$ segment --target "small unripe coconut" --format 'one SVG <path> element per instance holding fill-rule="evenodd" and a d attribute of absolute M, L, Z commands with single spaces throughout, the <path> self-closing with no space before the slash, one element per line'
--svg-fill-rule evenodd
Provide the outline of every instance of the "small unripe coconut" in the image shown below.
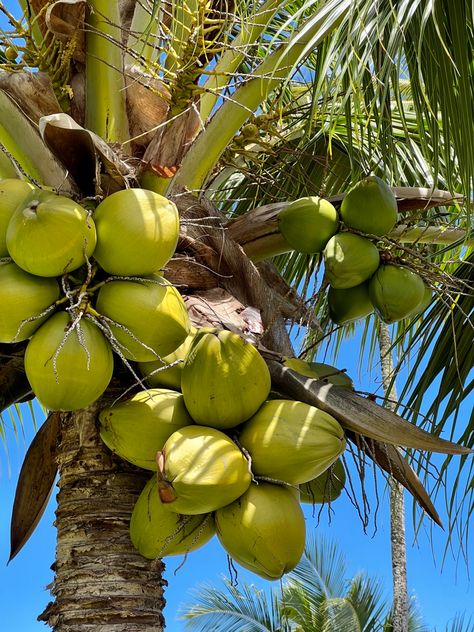
<path fill-rule="evenodd" d="M 140 554 L 149 559 L 189 553 L 205 545 L 215 535 L 215 525 L 213 516 L 209 514 L 191 516 L 178 514 L 170 510 L 168 505 L 162 503 L 159 497 L 157 485 L 157 477 L 153 476 L 148 482 L 138 498 L 133 510 L 130 523 L 130 531 L 131 541 Z"/>
<path fill-rule="evenodd" d="M 340 495 L 345 486 L 346 476 L 344 467 L 340 458 L 334 464 L 318 477 L 299 486 L 300 492 L 300 502 L 313 504 L 318 503 L 327 503 L 336 500 Z"/>
<path fill-rule="evenodd" d="M 119 343 L 121 352 L 126 359 L 142 362 L 153 361 L 172 352 L 182 344 L 189 333 L 191 326 L 185 304 L 181 296 L 174 286 L 157 274 L 140 281 L 130 281 L 114 280 L 106 284 L 100 289 L 97 300 L 97 311 L 115 323 L 108 322 L 114 336 Z"/>
<path fill-rule="evenodd" d="M 316 477 L 326 470 L 344 451 L 346 444 L 344 432 L 339 424 L 333 417 L 317 408 L 298 401 L 275 399 L 266 402 L 253 417 L 244 424 L 239 439 L 240 444 L 250 453 L 253 474 L 263 476 L 293 484 L 304 483 Z"/>
<path fill-rule="evenodd" d="M 300 560 L 304 550 L 306 533 L 304 516 L 297 497 L 292 490 L 285 487 L 266 483 L 252 484 L 241 498 L 215 512 L 216 529 L 219 540 L 226 551 L 235 561 L 245 568 L 268 580 L 277 580 L 296 566 Z"/>
<path fill-rule="evenodd" d="M 286 357 L 283 365 L 293 370 L 306 377 L 319 380 L 323 380 L 335 385 L 346 388 L 353 389 L 353 381 L 347 374 L 332 365 L 316 362 L 309 362 L 295 358 Z"/>
<path fill-rule="evenodd" d="M 179 233 L 179 216 L 175 204 L 157 193 L 144 189 L 131 189 L 118 191 L 105 198 L 97 207 L 94 213 L 94 219 L 97 229 L 98 241 L 94 257 L 101 267 L 110 274 L 128 276 L 136 275 L 141 276 L 152 274 L 164 266 L 173 255 L 177 244 Z"/>
<path fill-rule="evenodd" d="M 196 425 L 182 428 L 171 435 L 164 445 L 162 452 L 162 466 L 160 470 L 163 479 L 159 483 L 159 490 L 162 501 L 168 503 L 171 510 L 178 513 L 194 515 L 210 512 L 230 503 L 244 493 L 250 484 L 251 478 L 249 464 L 241 451 L 228 436 L 216 429 Z"/>
<path fill-rule="evenodd" d="M 396 265 L 387 264 L 381 265 L 370 281 L 369 286 L 370 297 L 375 309 L 383 321 L 387 323 L 393 323 L 409 316 L 420 304 L 425 296 L 425 284 L 420 276 L 408 268 Z"/>
<path fill-rule="evenodd" d="M 270 374 L 264 359 L 253 345 L 244 341 L 238 334 L 228 331 L 220 331 L 209 328 L 197 331 L 191 346 L 182 371 L 181 386 L 186 406 L 194 420 L 199 424 L 224 429 L 233 427 L 241 423 L 253 415 L 269 395 L 271 384 Z"/>
<path fill-rule="evenodd" d="M 152 470 L 157 470 L 156 455 L 163 447 L 167 439 L 177 430 L 194 422 L 185 407 L 182 394 L 168 389 L 150 389 L 136 394 L 130 399 L 103 409 L 99 415 L 99 430 L 101 438 L 108 447 L 122 458 L 142 468 Z"/>
<path fill-rule="evenodd" d="M 33 335 L 26 348 L 24 361 L 26 375 L 36 396 L 45 407 L 52 410 L 71 411 L 87 407 L 99 398 L 108 386 L 113 372 L 113 353 L 107 340 L 96 326 L 85 318 L 80 321 L 80 335 L 77 328 L 70 329 L 71 322 L 68 313 L 58 312 L 49 318 Z"/>
<path fill-rule="evenodd" d="M 340 210 L 341 216 L 346 226 L 370 234 L 381 236 L 388 234 L 394 227 L 397 221 L 398 210 L 396 197 L 389 186 L 377 176 L 370 176 L 355 184 L 342 201 Z"/>
<path fill-rule="evenodd" d="M 329 312 L 330 317 L 333 322 L 340 325 L 352 322 L 356 320 L 364 318 L 371 314 L 374 310 L 369 294 L 368 281 L 361 284 L 350 288 L 343 289 L 339 289 L 332 287 L 329 288 L 327 296 Z"/>
<path fill-rule="evenodd" d="M 346 232 L 342 232 L 333 236 L 328 242 L 324 250 L 325 272 L 331 286 L 338 289 L 350 288 L 358 285 L 369 279 L 376 271 L 380 262 L 379 252 L 375 245 L 369 240 L 361 236 Z"/>
<path fill-rule="evenodd" d="M 181 379 L 184 362 L 194 337 L 196 331 L 193 327 L 190 333 L 185 340 L 176 350 L 160 359 L 150 362 L 140 362 L 139 366 L 141 373 L 146 379 L 146 383 L 153 387 L 164 387 L 181 391 Z"/>
<path fill-rule="evenodd" d="M 12 262 L 0 263 L 0 302 L 1 306 L 0 313 L 0 342 L 10 343 L 25 340 L 31 336 L 45 320 L 47 316 L 37 317 L 41 314 L 59 298 L 59 287 L 55 279 L 38 277 L 29 274 Z"/>
<path fill-rule="evenodd" d="M 10 257 L 6 243 L 6 235 L 8 225 L 14 212 L 35 189 L 33 185 L 26 181 L 14 178 L 7 178 L 0 181 L 0 257 Z"/>
<path fill-rule="evenodd" d="M 278 214 L 279 229 L 285 239 L 297 252 L 310 254 L 321 252 L 330 238 L 336 233 L 339 223 L 337 212 L 333 205 L 328 201 L 316 196 L 311 196 L 298 199 L 290 204 Z"/>
<path fill-rule="evenodd" d="M 10 255 L 21 268 L 32 274 L 47 277 L 59 276 L 72 271 L 84 264 L 93 253 L 97 240 L 94 222 L 88 215 L 86 209 L 69 198 L 46 191 L 36 190 L 14 212 L 8 226 L 6 238 L 7 247 Z"/>

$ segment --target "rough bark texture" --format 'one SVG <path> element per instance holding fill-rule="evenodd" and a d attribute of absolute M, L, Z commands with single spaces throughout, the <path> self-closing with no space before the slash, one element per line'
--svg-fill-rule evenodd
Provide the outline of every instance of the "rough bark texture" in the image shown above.
<path fill-rule="evenodd" d="M 134 504 L 150 473 L 131 466 L 113 456 L 101 441 L 96 428 L 96 420 L 99 403 L 83 411 L 62 414 L 58 455 L 59 480 L 58 507 L 56 512 L 57 544 L 55 575 L 51 588 L 55 601 L 49 604 L 39 619 L 49 624 L 55 632 L 160 632 L 165 628 L 162 612 L 164 606 L 163 589 L 166 581 L 161 578 L 164 567 L 162 561 L 149 561 L 135 551 L 129 539 L 129 520 Z"/>
<path fill-rule="evenodd" d="M 408 614 L 409 608 L 408 601 L 405 523 L 404 490 L 402 485 L 392 477 L 390 477 L 390 512 L 393 594 L 392 624 L 394 632 L 408 632 Z M 380 322 L 379 329 L 379 344 L 383 383 L 386 400 L 386 407 L 393 410 L 395 406 L 390 400 L 396 400 L 397 395 L 395 385 L 392 381 L 393 367 L 391 352 L 392 345 L 388 328 L 384 323 Z"/>

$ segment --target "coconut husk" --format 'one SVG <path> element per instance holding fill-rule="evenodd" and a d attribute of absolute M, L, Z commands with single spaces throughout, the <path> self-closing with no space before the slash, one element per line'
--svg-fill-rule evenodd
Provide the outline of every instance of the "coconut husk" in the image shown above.
<path fill-rule="evenodd" d="M 42 116 L 49 115 L 61 111 L 61 107 L 57 99 L 50 79 L 48 75 L 42 72 L 36 72 L 22 71 L 15 73 L 8 73 L 4 72 L 0 73 L 0 89 L 4 90 L 15 102 L 19 108 L 33 123 L 37 124 Z"/>
<path fill-rule="evenodd" d="M 166 86 L 158 79 L 145 74 L 136 66 L 131 66 L 126 68 L 127 107 L 128 117 L 130 125 L 130 134 L 134 144 L 140 147 L 147 147 L 154 137 L 157 129 L 166 119 L 169 111 L 170 93 Z"/>
<path fill-rule="evenodd" d="M 85 63 L 85 39 L 84 22 L 87 3 L 85 0 L 58 0 L 49 6 L 46 11 L 44 19 L 47 29 L 55 35 L 59 40 L 68 44 L 68 46 L 74 46 L 73 56 L 77 61 Z"/>

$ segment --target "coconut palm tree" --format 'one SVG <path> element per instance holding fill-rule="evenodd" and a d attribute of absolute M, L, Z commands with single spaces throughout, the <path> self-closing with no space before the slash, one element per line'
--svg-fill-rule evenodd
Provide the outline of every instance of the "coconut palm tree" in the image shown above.
<path fill-rule="evenodd" d="M 195 602 L 182 607 L 182 618 L 186 621 L 185 628 L 196 632 L 234 630 L 253 632 L 258 630 L 276 632 L 291 631 L 320 632 L 334 630 L 342 632 L 371 632 L 388 629 L 390 608 L 383 594 L 383 589 L 377 579 L 362 572 L 351 578 L 347 577 L 347 562 L 334 542 L 313 536 L 309 538 L 301 561 L 295 569 L 288 574 L 281 589 L 271 590 L 268 594 L 252 585 L 240 581 L 237 587 L 225 578 L 223 590 L 211 585 L 199 586 L 194 592 Z M 422 624 L 416 611 L 416 603 L 410 602 L 409 632 L 427 632 L 427 628 Z"/>
<path fill-rule="evenodd" d="M 304 356 L 309 360 L 331 330 L 337 345 L 352 331 L 352 324 L 335 330 L 328 318 L 320 255 L 294 253 L 279 232 L 278 215 L 293 199 L 319 194 L 339 205 L 349 186 L 367 172 L 382 176 L 395 188 L 401 220 L 383 242 L 387 255 L 408 260 L 436 290 L 436 300 L 418 330 L 410 319 L 399 327 L 400 345 L 410 348 L 421 334 L 429 341 L 442 323 L 441 343 L 456 340 L 456 361 L 445 374 L 444 392 L 453 393 L 449 413 L 469 390 L 467 368 L 471 352 L 472 266 L 469 259 L 469 210 L 474 178 L 472 135 L 473 89 L 472 57 L 473 15 L 469 2 L 310 0 L 254 3 L 189 1 L 23 0 L 0 4 L 3 19 L 0 100 L 0 174 L 51 188 L 92 208 L 105 196 L 128 187 L 144 187 L 173 199 L 180 211 L 181 233 L 176 254 L 166 267 L 165 276 L 188 296 L 188 308 L 196 325 L 209 324 L 253 332 L 269 366 L 275 391 L 320 407 L 339 420 L 355 450 L 404 484 L 434 521 L 440 521 L 429 497 L 398 447 L 460 454 L 467 450 L 421 430 L 369 398 L 300 375 L 282 365 L 282 357 L 295 354 L 287 331 L 290 322 L 305 329 Z M 129 514 L 144 483 L 143 474 L 114 457 L 100 441 L 95 422 L 99 409 L 134 386 L 137 377 L 117 361 L 112 385 L 98 402 L 80 412 L 50 413 L 28 452 L 17 493 L 12 529 L 12 557 L 18 552 L 39 518 L 58 470 L 57 549 L 53 599 L 41 618 L 54 629 L 162 630 L 163 563 L 144 560 L 131 546 L 128 535 Z M 25 343 L 1 344 L 2 409 L 33 397 L 23 370 Z M 473 425 L 453 431 L 451 438 L 470 443 Z M 425 393 L 431 378 L 442 368 L 443 356 L 425 375 Z"/>

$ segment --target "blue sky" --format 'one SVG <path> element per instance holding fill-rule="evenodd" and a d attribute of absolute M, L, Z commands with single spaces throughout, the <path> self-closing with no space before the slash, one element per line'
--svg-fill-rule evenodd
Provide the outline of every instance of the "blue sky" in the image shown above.
<path fill-rule="evenodd" d="M 48 629 L 35 619 L 48 602 L 49 595 L 45 588 L 52 579 L 50 567 L 54 560 L 55 536 L 53 525 L 55 500 L 53 495 L 45 514 L 30 540 L 16 558 L 6 567 L 9 551 L 9 523 L 16 482 L 23 457 L 32 436 L 32 423 L 25 415 L 25 437 L 20 436 L 18 441 L 10 435 L 8 459 L 4 449 L 0 446 L 0 502 L 1 514 L 0 531 L 0 611 L 2 615 L 2 632 L 35 632 Z M 426 623 L 441 632 L 456 612 L 463 611 L 474 617 L 474 589 L 468 578 L 465 564 L 448 557 L 441 571 L 441 556 L 445 542 L 445 534 L 435 526 L 431 543 L 428 537 L 430 522 L 426 520 L 415 545 L 411 519 L 411 499 L 407 497 L 408 574 L 410 595 L 416 596 Z M 378 577 L 385 589 L 385 594 L 390 598 L 391 588 L 388 500 L 382 479 L 379 481 L 379 505 L 376 515 L 376 524 L 372 521 L 365 534 L 356 510 L 347 497 L 342 497 L 333 504 L 334 513 L 329 517 L 326 510 L 312 518 L 312 507 L 306 506 L 307 529 L 333 537 L 347 558 L 349 576 L 361 570 Z M 168 558 L 166 575 L 169 585 L 166 595 L 168 603 L 165 610 L 168 632 L 178 632 L 183 629 L 183 622 L 177 618 L 181 604 L 192 601 L 190 590 L 201 582 L 219 583 L 221 576 L 227 573 L 227 559 L 222 549 L 215 538 L 203 548 L 191 554 L 181 569 L 174 573 L 182 558 Z M 358 373 L 359 339 L 346 342 L 338 366 L 346 368 L 360 390 L 379 391 L 379 382 L 376 369 L 371 376 L 368 372 Z M 262 587 L 270 584 L 239 568 L 239 580 L 251 582 Z M 369 499 L 373 516 L 377 504 L 374 494 L 369 489 Z M 443 508 L 438 501 L 437 508 L 442 513 Z M 6 426 L 10 425 L 9 418 L 5 416 Z"/>

